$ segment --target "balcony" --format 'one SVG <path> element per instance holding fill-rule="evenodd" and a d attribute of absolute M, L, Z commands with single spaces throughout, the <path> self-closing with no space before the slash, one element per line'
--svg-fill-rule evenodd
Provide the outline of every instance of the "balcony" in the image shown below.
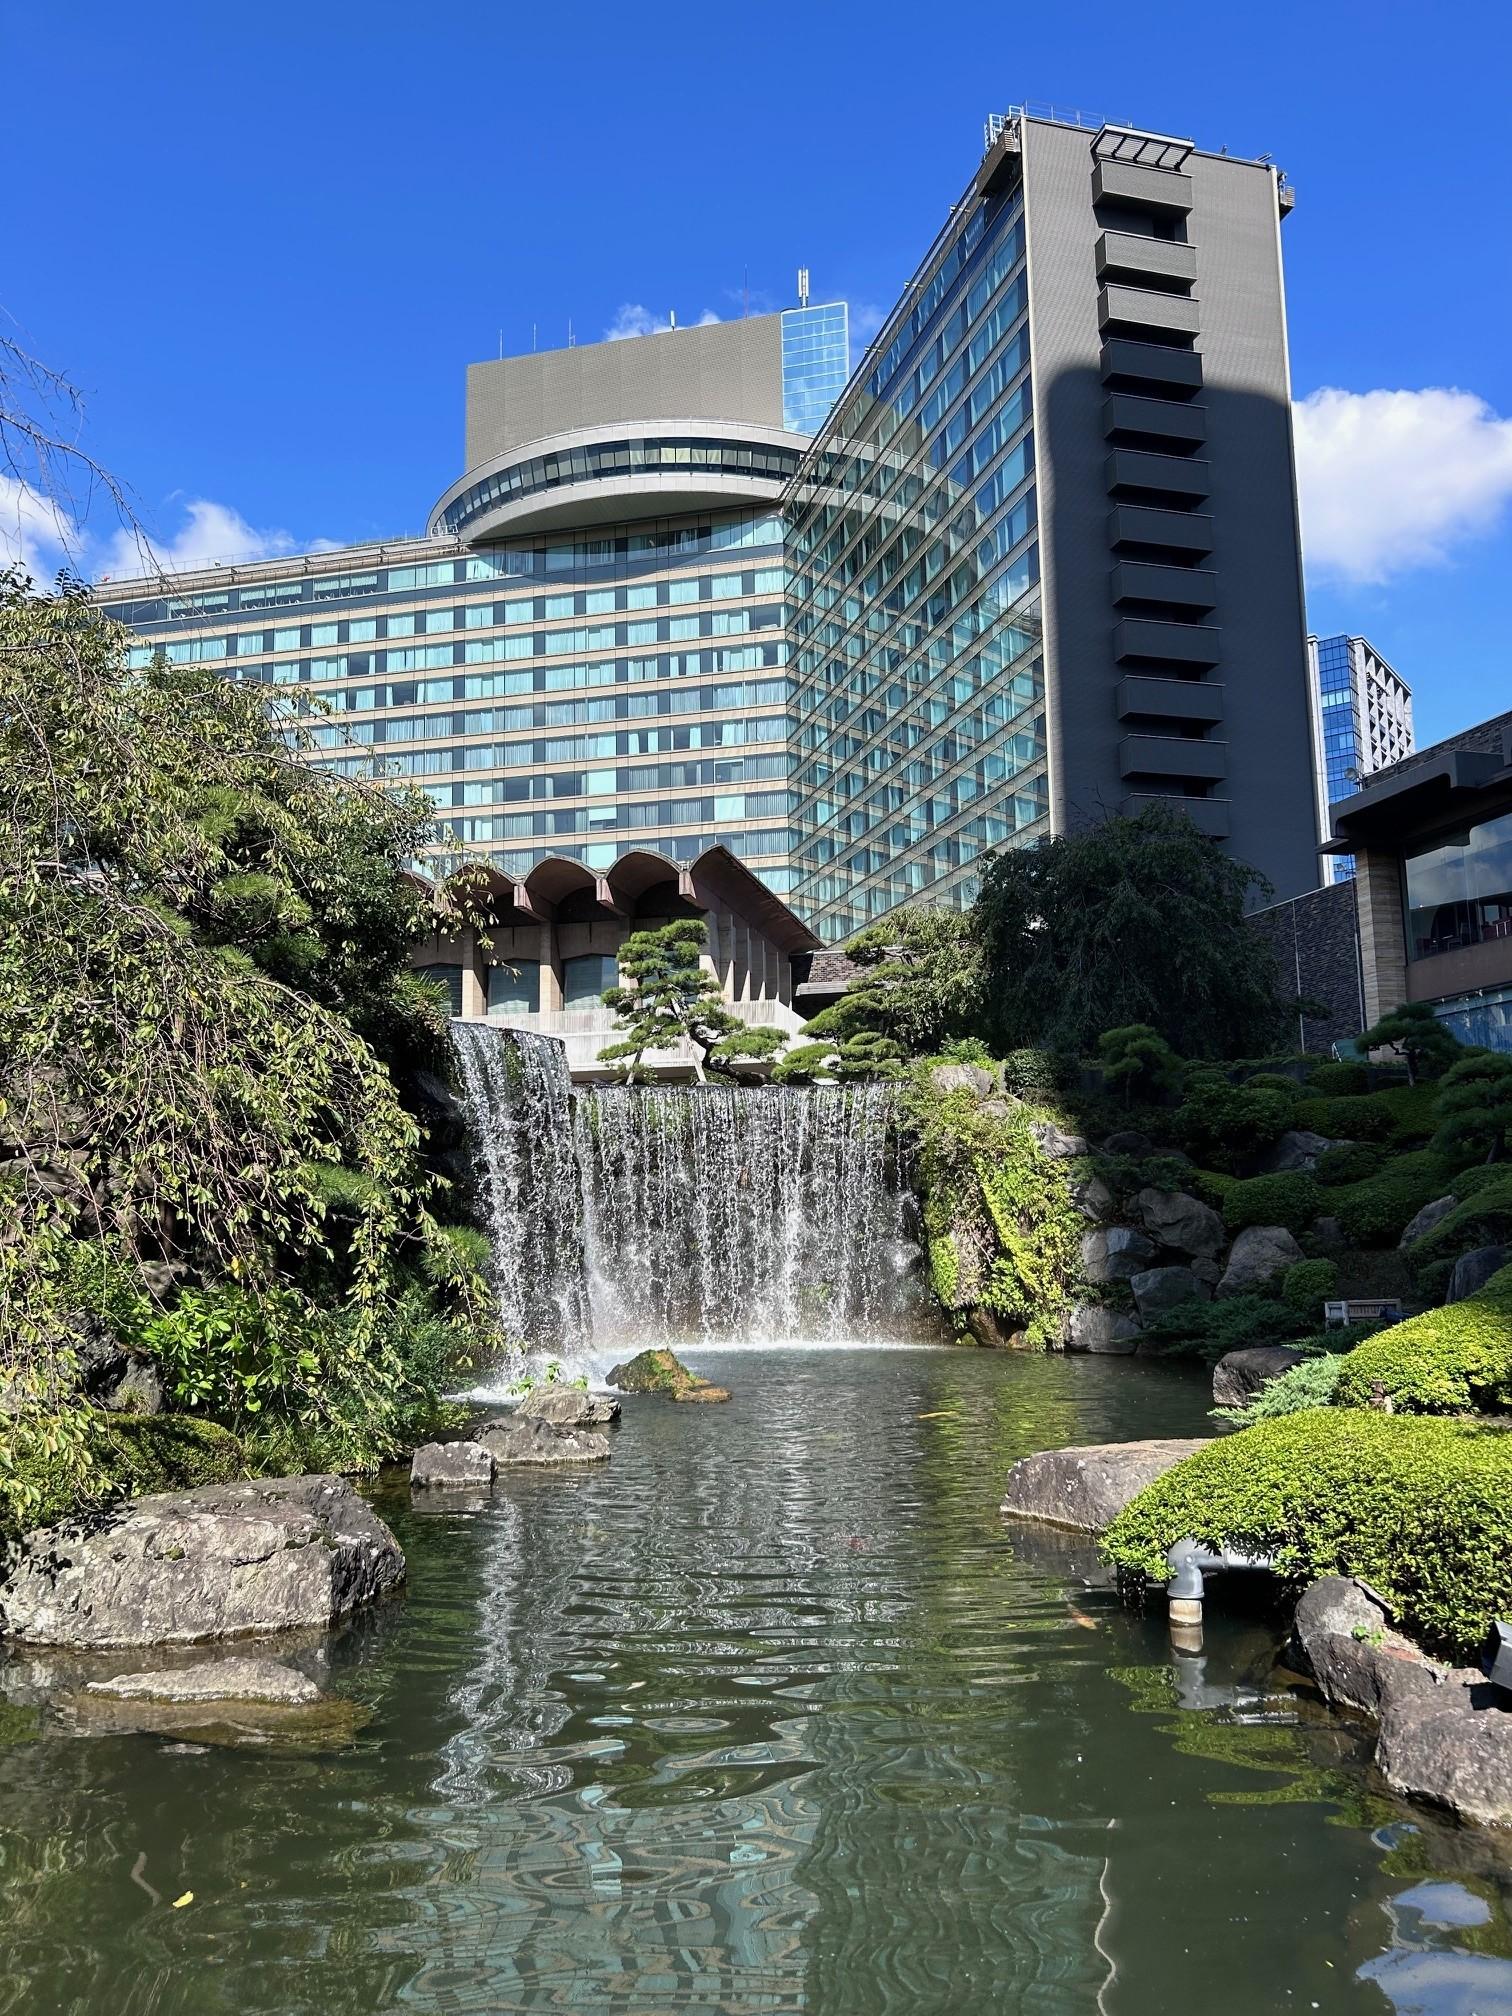
<path fill-rule="evenodd" d="M 1152 806 L 1159 805 L 1187 815 L 1201 832 L 1212 838 L 1225 840 L 1230 834 L 1230 802 L 1223 798 L 1208 797 L 1199 799 L 1158 792 L 1136 792 L 1125 797 L 1120 808 L 1125 817 L 1135 817 Z"/>
<path fill-rule="evenodd" d="M 1206 440 L 1206 409 L 1201 405 L 1123 393 L 1111 393 L 1104 402 L 1104 434 L 1111 439 L 1131 436 L 1170 445 L 1170 453 L 1201 446 Z"/>
<path fill-rule="evenodd" d="M 1096 244 L 1096 269 L 1099 279 L 1132 282 L 1135 286 L 1182 289 L 1189 288 L 1196 280 L 1196 247 L 1188 244 L 1131 233 L 1111 231 L 1101 233 Z"/>
<path fill-rule="evenodd" d="M 1112 570 L 1110 578 L 1114 605 L 1147 603 L 1205 612 L 1212 610 L 1216 603 L 1216 574 L 1214 570 L 1120 560 Z"/>
<path fill-rule="evenodd" d="M 1134 733 L 1125 736 L 1120 746 L 1120 772 L 1125 778 L 1152 777 L 1187 780 L 1192 782 L 1217 781 L 1226 777 L 1226 741 Z"/>
<path fill-rule="evenodd" d="M 1102 345 L 1101 370 L 1104 383 L 1112 387 L 1158 387 L 1170 397 L 1181 397 L 1199 390 L 1203 384 L 1202 357 L 1196 351 L 1112 336 Z"/>
<path fill-rule="evenodd" d="M 1150 289 L 1110 283 L 1101 288 L 1098 301 L 1099 329 L 1105 333 L 1172 339 L 1196 337 L 1200 326 L 1198 301 L 1190 296 L 1164 293 Z"/>
<path fill-rule="evenodd" d="M 1191 177 L 1182 172 L 1136 165 L 1103 158 L 1095 163 L 1092 180 L 1094 202 L 1129 206 L 1143 210 L 1189 213 L 1193 206 Z"/>
<path fill-rule="evenodd" d="M 1217 626 L 1138 618 L 1126 618 L 1116 624 L 1114 630 L 1114 656 L 1121 662 L 1132 660 L 1208 669 L 1219 662 L 1219 630 Z"/>
<path fill-rule="evenodd" d="M 1148 719 L 1213 726 L 1222 720 L 1224 687 L 1218 682 L 1130 674 L 1120 681 L 1117 691 L 1117 710 L 1120 719 Z"/>
<path fill-rule="evenodd" d="M 1111 493 L 1146 492 L 1173 499 L 1199 501 L 1210 495 L 1210 466 L 1205 459 L 1180 457 L 1129 449 L 1116 449 L 1106 458 L 1106 486 Z"/>
<path fill-rule="evenodd" d="M 1108 537 L 1112 548 L 1142 550 L 1206 557 L 1213 549 L 1213 519 L 1206 513 L 1190 513 L 1140 505 L 1118 504 L 1109 514 Z"/>

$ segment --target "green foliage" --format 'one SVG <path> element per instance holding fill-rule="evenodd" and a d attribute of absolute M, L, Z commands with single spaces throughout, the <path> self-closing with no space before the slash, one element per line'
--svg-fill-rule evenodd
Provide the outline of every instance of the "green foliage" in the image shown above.
<path fill-rule="evenodd" d="M 1318 1159 L 1315 1172 L 1317 1182 L 1327 1187 L 1362 1182 L 1378 1174 L 1385 1165 L 1386 1151 L 1377 1143 L 1356 1141 L 1341 1143 L 1324 1151 Z"/>
<path fill-rule="evenodd" d="M 1252 895 L 1266 888 L 1262 876 L 1211 844 L 1183 814 L 1155 807 L 1135 819 L 1113 817 L 1031 847 L 1002 849 L 986 862 L 975 917 L 982 947 L 986 1034 L 1003 1050 L 1034 1044 L 1086 1056 L 1106 1030 L 1149 1024 L 1183 1057 L 1221 1057 L 1264 1050 L 1285 1027 L 1273 954 L 1244 918 Z"/>
<path fill-rule="evenodd" d="M 1028 1047 L 1010 1050 L 1001 1061 L 1003 1088 L 1012 1095 L 1025 1099 L 1052 1098 L 1065 1082 L 1067 1071 L 1066 1061 L 1055 1052 Z"/>
<path fill-rule="evenodd" d="M 1193 1301 L 1178 1305 L 1146 1327 L 1143 1349 L 1167 1355 L 1214 1363 L 1231 1351 L 1258 1346 L 1292 1342 L 1305 1322 L 1286 1302 L 1270 1297 L 1246 1294 L 1209 1302 Z"/>
<path fill-rule="evenodd" d="M 1170 1045 L 1149 1024 L 1136 1024 L 1106 1032 L 1098 1039 L 1097 1053 L 1106 1083 L 1122 1088 L 1125 1106 L 1131 1104 L 1136 1094 L 1143 1100 L 1153 1100 L 1180 1090 L 1184 1066 Z"/>
<path fill-rule="evenodd" d="M 646 1051 L 676 1049 L 684 1040 L 693 1047 L 695 1076 L 703 1083 L 708 1071 L 733 1080 L 742 1076 L 738 1064 L 765 1061 L 783 1047 L 785 1038 L 780 1030 L 749 1026 L 724 1005 L 720 983 L 701 963 L 706 944 L 705 924 L 690 918 L 630 933 L 619 950 L 619 969 L 634 984 L 607 989 L 601 998 L 614 1012 L 623 1037 L 599 1052 L 600 1061 L 624 1064 L 627 1082 L 642 1078 Z"/>
<path fill-rule="evenodd" d="M 1453 1190 L 1462 1200 L 1434 1227 L 1411 1245 L 1410 1257 L 1419 1270 L 1436 1261 L 1450 1261 L 1481 1246 L 1512 1244 L 1512 1170 L 1503 1165 L 1489 1165 L 1488 1173 L 1498 1180 L 1482 1183 L 1471 1183 L 1481 1172 L 1475 1170 L 1454 1178 Z"/>
<path fill-rule="evenodd" d="M 1410 1220 L 1423 1206 L 1445 1192 L 1446 1176 L 1442 1162 L 1429 1151 L 1395 1155 L 1376 1176 L 1329 1190 L 1325 1200 L 1329 1212 L 1337 1217 L 1347 1238 L 1356 1245 L 1367 1247 L 1395 1246 Z"/>
<path fill-rule="evenodd" d="M 997 1101 L 988 1111 L 966 1089 L 940 1097 L 926 1065 L 918 1065 L 908 1080 L 904 1106 L 916 1146 L 916 1160 L 932 1279 L 943 1306 L 956 1315 L 980 1306 L 1026 1334 L 1030 1344 L 1043 1349 L 1059 1339 L 1063 1322 L 1080 1287 L 1080 1242 L 1084 1223 L 1072 1204 L 1064 1165 L 1045 1154 L 1033 1134 L 1031 1110 Z"/>
<path fill-rule="evenodd" d="M 1512 1613 L 1512 1435 L 1494 1428 L 1334 1407 L 1297 1412 L 1221 1438 L 1187 1459 L 1135 1498 L 1109 1529 L 1103 1548 L 1120 1569 L 1136 1577 L 1164 1581 L 1166 1550 L 1185 1537 L 1276 1556 L 1280 1572 L 1297 1583 L 1332 1574 L 1360 1576 L 1381 1592 L 1404 1630 L 1435 1652 L 1463 1660 L 1476 1656 L 1492 1618 Z"/>
<path fill-rule="evenodd" d="M 996 1069 L 995 1061 L 988 1046 L 979 1037 L 967 1036 L 948 1041 L 942 1048 L 939 1054 L 941 1062 L 970 1064 L 989 1069 Z"/>
<path fill-rule="evenodd" d="M 1214 1416 L 1242 1427 L 1311 1409 L 1333 1405 L 1343 1360 L 1339 1355 L 1323 1353 L 1305 1358 L 1301 1362 L 1268 1382 L 1239 1406 L 1213 1409 Z"/>
<path fill-rule="evenodd" d="M 1492 1164 L 1505 1160 L 1508 1129 L 1512 1129 L 1512 1056 L 1482 1050 L 1466 1055 L 1442 1076 L 1437 1097 L 1438 1126 L 1432 1144 L 1443 1156 L 1466 1160 L 1477 1156 Z"/>
<path fill-rule="evenodd" d="M 1337 1397 L 1340 1406 L 1368 1406 L 1377 1382 L 1397 1410 L 1419 1413 L 1454 1413 L 1512 1409 L 1512 1267 L 1506 1267 L 1472 1298 L 1415 1316 L 1368 1339 L 1345 1357 Z"/>
<path fill-rule="evenodd" d="M 1173 1126 L 1183 1146 L 1199 1160 L 1223 1168 L 1274 1143 L 1294 1123 L 1295 1099 L 1272 1089 L 1233 1085 L 1221 1072 L 1202 1072 L 1189 1075 L 1183 1102 L 1174 1115 Z"/>
<path fill-rule="evenodd" d="M 1245 1090 L 1275 1093 L 1293 1103 L 1303 1098 L 1303 1088 L 1296 1079 L 1284 1073 L 1272 1071 L 1257 1071 L 1243 1081 Z"/>
<path fill-rule="evenodd" d="M 1369 1072 L 1365 1064 L 1359 1062 L 1326 1060 L 1315 1065 L 1309 1074 L 1308 1085 L 1312 1094 L 1321 1097 L 1350 1096 L 1367 1092 L 1369 1085 Z"/>
<path fill-rule="evenodd" d="M 1294 1126 L 1331 1138 L 1355 1142 L 1384 1143 L 1392 1137 L 1395 1125 L 1392 1111 L 1379 1094 L 1361 1098 L 1339 1097 L 1307 1097 L 1297 1103 L 1294 1115 Z"/>
<path fill-rule="evenodd" d="M 842 1078 L 897 1077 L 907 1061 L 969 1040 L 991 1062 L 974 1030 L 979 1019 L 980 962 L 970 915 L 944 906 L 902 906 L 852 939 L 845 950 L 857 969 L 841 997 L 807 1023 L 804 1035 L 824 1042 L 831 1075 Z M 789 1078 L 815 1075 L 812 1061 L 781 1075 Z"/>
<path fill-rule="evenodd" d="M 1359 1038 L 1361 1048 L 1370 1051 L 1390 1048 L 1397 1050 L 1406 1062 L 1410 1084 L 1422 1077 L 1436 1077 L 1448 1067 L 1461 1052 L 1461 1046 L 1451 1030 L 1435 1014 L 1430 1003 L 1410 1001 L 1387 1013 Z"/>
<path fill-rule="evenodd" d="M 1317 1184 L 1309 1173 L 1298 1171 L 1272 1174 L 1236 1181 L 1228 1187 L 1222 1206 L 1225 1225 L 1232 1234 L 1254 1225 L 1279 1225 L 1298 1235 L 1306 1230 L 1323 1208 Z"/>
<path fill-rule="evenodd" d="M 1323 1314 L 1321 1304 L 1337 1297 L 1339 1271 L 1334 1261 L 1324 1258 L 1313 1258 L 1295 1263 L 1285 1271 L 1282 1281 L 1282 1298 L 1301 1318 L 1321 1322 Z"/>
<path fill-rule="evenodd" d="M 234 1480 L 246 1473 L 243 1448 L 236 1436 L 211 1422 L 168 1415 L 150 1417 L 115 1415 L 79 1408 L 66 1417 L 32 1413 L 6 1434 L 7 1463 L 0 1467 L 0 1540 L 58 1521 L 80 1507 L 120 1497 Z M 60 1461 L 59 1430 L 67 1428 L 62 1447 L 69 1448 L 75 1435 L 80 1439 L 75 1462 Z"/>

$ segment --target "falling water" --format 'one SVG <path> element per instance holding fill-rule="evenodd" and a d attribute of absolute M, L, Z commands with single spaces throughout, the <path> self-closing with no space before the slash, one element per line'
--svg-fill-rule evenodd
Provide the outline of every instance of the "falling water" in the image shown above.
<path fill-rule="evenodd" d="M 581 1188 L 573 1138 L 570 1083 L 561 1044 L 538 1034 L 495 1029 L 486 1023 L 453 1022 L 452 1039 L 473 1141 L 478 1197 L 490 1237 L 500 1328 L 513 1349 L 570 1353 L 588 1332 L 581 1236 Z"/>
<path fill-rule="evenodd" d="M 582 1090 L 574 1102 L 578 1156 L 583 1175 L 589 1304 L 595 1345 L 616 1349 L 654 1342 L 755 1343 L 788 1340 L 881 1339 L 919 1334 L 916 1248 L 904 1233 L 908 1199 L 899 1167 L 893 1093 L 885 1086 L 801 1090 L 766 1086 Z"/>

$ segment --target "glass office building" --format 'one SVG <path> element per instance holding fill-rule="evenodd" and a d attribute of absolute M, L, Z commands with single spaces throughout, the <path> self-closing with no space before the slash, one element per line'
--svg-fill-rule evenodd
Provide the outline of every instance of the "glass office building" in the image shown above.
<path fill-rule="evenodd" d="M 1328 831 L 1328 807 L 1355 794 L 1367 776 L 1400 760 L 1415 750 L 1411 692 L 1406 683 L 1363 636 L 1308 637 L 1309 670 L 1314 712 L 1315 758 L 1323 831 Z M 1328 874 L 1332 881 L 1349 880 L 1356 870 L 1352 855 L 1332 856 Z"/>
<path fill-rule="evenodd" d="M 985 851 L 1170 802 L 1288 892 L 1314 886 L 1317 842 L 1279 252 L 1289 193 L 1273 168 L 1121 127 L 1091 128 L 1022 111 L 992 122 L 981 164 L 856 372 L 848 375 L 847 311 L 838 303 L 469 366 L 463 469 L 432 509 L 427 537 L 101 588 L 98 600 L 138 632 L 136 654 L 209 661 L 292 699 L 323 765 L 417 781 L 435 798 L 446 855 L 483 859 L 530 902 L 529 878 L 585 877 L 606 916 L 624 911 L 610 879 L 633 853 L 676 867 L 723 847 L 830 941 L 909 900 L 969 902 Z"/>

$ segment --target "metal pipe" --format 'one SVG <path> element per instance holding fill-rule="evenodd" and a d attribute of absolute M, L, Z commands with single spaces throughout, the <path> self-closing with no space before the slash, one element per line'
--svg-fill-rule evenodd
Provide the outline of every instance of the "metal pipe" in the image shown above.
<path fill-rule="evenodd" d="M 1251 1554 L 1235 1548 L 1225 1547 L 1214 1550 L 1189 1537 L 1174 1544 L 1167 1553 L 1168 1578 L 1167 1585 L 1169 1623 L 1174 1631 L 1187 1638 L 1195 1631 L 1199 1645 L 1205 1593 L 1205 1575 L 1219 1570 L 1274 1567 L 1274 1556 L 1267 1554 Z"/>

